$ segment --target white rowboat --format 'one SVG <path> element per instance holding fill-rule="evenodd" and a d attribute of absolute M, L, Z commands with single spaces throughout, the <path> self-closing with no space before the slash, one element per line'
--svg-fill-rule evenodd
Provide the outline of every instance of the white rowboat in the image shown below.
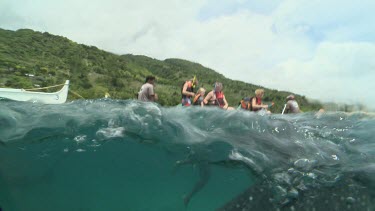
<path fill-rule="evenodd" d="M 61 104 L 66 102 L 68 94 L 69 84 L 69 80 L 66 80 L 65 84 L 64 85 L 61 90 L 52 93 L 40 92 L 28 91 L 24 89 L 1 88 L 0 89 L 0 98 L 4 98 L 17 101 L 26 101 L 42 103 L 47 104 Z"/>

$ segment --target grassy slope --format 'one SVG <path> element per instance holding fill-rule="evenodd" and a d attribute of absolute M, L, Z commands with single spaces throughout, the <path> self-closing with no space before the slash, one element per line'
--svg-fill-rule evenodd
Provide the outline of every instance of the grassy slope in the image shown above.
<path fill-rule="evenodd" d="M 243 96 L 252 96 L 254 92 L 259 86 L 229 79 L 211 69 L 205 67 L 199 64 L 179 59 L 168 59 L 161 61 L 144 56 L 126 55 L 118 55 L 101 50 L 95 47 L 78 44 L 66 38 L 45 33 L 36 32 L 32 30 L 24 29 L 16 31 L 0 30 L 0 87 L 31 88 L 37 84 L 41 86 L 46 86 L 63 83 L 67 79 L 72 80 L 70 89 L 86 98 L 102 98 L 105 92 L 110 93 L 112 98 L 124 99 L 133 98 L 143 83 L 145 76 L 152 74 L 156 76 L 158 80 L 156 90 L 159 96 L 160 104 L 167 106 L 179 104 L 181 86 L 184 81 L 196 75 L 200 81 L 200 85 L 208 90 L 212 90 L 212 85 L 216 80 L 223 83 L 227 100 L 231 106 L 236 106 Z M 292 93 L 279 91 L 266 88 L 265 101 L 273 101 L 277 104 L 272 110 L 276 112 L 281 112 L 286 96 Z M 304 96 L 295 95 L 303 111 L 316 110 L 322 106 L 318 103 L 309 103 Z M 78 98 L 71 93 L 69 99 Z M 33 74 L 35 77 L 29 77 L 24 74 Z"/>

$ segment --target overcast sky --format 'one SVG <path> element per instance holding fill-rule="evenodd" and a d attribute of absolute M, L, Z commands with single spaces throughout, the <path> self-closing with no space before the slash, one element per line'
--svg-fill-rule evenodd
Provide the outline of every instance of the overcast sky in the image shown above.
<path fill-rule="evenodd" d="M 64 36 L 76 42 L 96 46 L 102 49 L 119 54 L 139 54 L 163 60 L 167 58 L 181 58 L 196 62 L 213 69 L 229 78 L 243 81 L 279 90 L 289 91 L 312 98 L 328 101 L 353 103 L 358 102 L 365 103 L 368 107 L 375 108 L 375 29 L 374 25 L 375 15 L 375 1 L 371 0 L 352 1 L 332 0 L 121 0 L 0 0 L 0 28 L 13 30 L 27 28 Z"/>

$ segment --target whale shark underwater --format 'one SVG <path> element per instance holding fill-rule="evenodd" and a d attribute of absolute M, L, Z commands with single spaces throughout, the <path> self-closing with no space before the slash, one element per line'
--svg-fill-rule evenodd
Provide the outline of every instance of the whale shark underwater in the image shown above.
<path fill-rule="evenodd" d="M 214 165 L 226 168 L 240 168 L 248 170 L 250 181 L 257 180 L 253 184 L 231 200 L 223 203 L 217 210 L 222 211 L 273 210 L 375 210 L 375 158 L 373 140 L 371 133 L 374 123 L 373 118 L 363 114 L 351 114 L 330 113 L 317 117 L 311 114 L 291 116 L 276 116 L 268 118 L 253 116 L 251 121 L 235 122 L 219 122 L 229 126 L 225 127 L 216 123 L 216 127 L 222 130 L 215 129 L 208 135 L 204 137 L 209 144 L 202 147 L 196 146 L 196 148 L 204 148 L 208 151 L 198 152 L 181 163 L 199 165 L 200 177 L 185 201 L 187 205 L 191 198 L 197 197 L 197 192 L 203 189 L 210 177 L 215 177 L 215 173 L 209 170 Z M 221 155 L 226 155 L 224 159 L 206 154 L 217 151 Z M 220 142 L 225 144 L 217 149 Z"/>
<path fill-rule="evenodd" d="M 281 169 L 266 173 L 254 168 L 253 164 L 249 159 L 238 152 L 232 151 L 229 157 L 231 159 L 221 161 L 192 163 L 191 160 L 178 161 L 178 165 L 189 164 L 194 164 L 198 166 L 199 174 L 200 178 L 189 193 L 185 196 L 184 202 L 187 207 L 189 202 L 197 192 L 202 190 L 212 175 L 211 165 L 215 165 L 232 168 L 244 168 L 248 170 L 250 174 L 257 177 L 257 182 L 249 187 L 237 196 L 216 210 L 221 211 L 273 210 L 303 210 L 301 211 L 325 210 L 329 211 L 336 210 L 350 210 L 369 211 L 375 209 L 375 187 L 372 186 L 372 181 L 375 176 L 375 166 L 369 166 L 361 171 L 345 172 L 328 175 L 327 170 L 335 171 L 339 166 L 318 166 L 312 167 L 310 162 L 303 159 L 297 160 L 294 164 L 294 168 L 290 168 L 285 171 Z"/>
<path fill-rule="evenodd" d="M 314 211 L 336 211 L 347 210 L 366 211 L 375 210 L 375 202 L 374 187 L 367 187 L 363 185 L 355 177 L 349 178 L 344 178 L 332 185 L 315 185 L 315 187 L 295 189 L 285 189 L 280 186 L 275 186 L 271 183 L 265 182 L 251 186 L 242 193 L 225 204 L 221 207 L 216 210 L 218 211 L 237 211 L 260 210 L 276 210 L 285 211 L 289 210 Z"/>

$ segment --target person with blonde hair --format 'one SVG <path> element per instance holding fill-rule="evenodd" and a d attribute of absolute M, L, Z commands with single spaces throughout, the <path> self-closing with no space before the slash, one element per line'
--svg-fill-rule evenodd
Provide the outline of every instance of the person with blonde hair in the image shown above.
<path fill-rule="evenodd" d="M 195 96 L 194 89 L 197 84 L 198 86 L 198 81 L 195 75 L 194 78 L 190 80 L 185 81 L 182 87 L 181 91 L 182 97 L 182 101 L 181 99 L 182 106 L 189 106 L 192 104 L 191 99 L 191 98 Z"/>
<path fill-rule="evenodd" d="M 193 105 L 200 105 L 202 108 L 204 105 L 204 101 L 203 103 L 204 99 L 205 91 L 206 91 L 205 89 L 201 87 L 196 94 L 193 100 Z"/>
<path fill-rule="evenodd" d="M 251 106 L 251 110 L 257 112 L 255 111 L 259 111 L 263 109 L 264 109 L 269 113 L 270 113 L 267 109 L 273 106 L 274 105 L 273 101 L 271 104 L 267 105 L 266 105 L 262 103 L 262 99 L 264 95 L 265 92 L 264 89 L 256 89 L 255 92 L 255 97 L 252 98 Z"/>

